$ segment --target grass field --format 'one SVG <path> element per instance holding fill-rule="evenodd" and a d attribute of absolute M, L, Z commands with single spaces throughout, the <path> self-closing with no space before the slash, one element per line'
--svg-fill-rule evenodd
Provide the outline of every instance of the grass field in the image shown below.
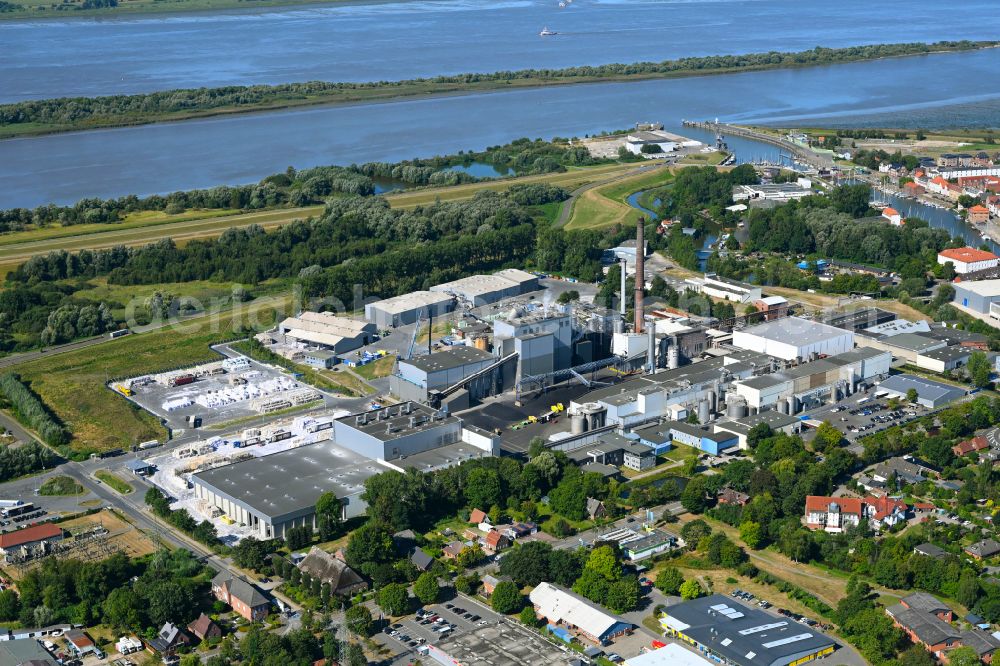
<path fill-rule="evenodd" d="M 137 442 L 165 438 L 166 432 L 156 418 L 106 388 L 105 383 L 109 377 L 138 375 L 217 359 L 218 355 L 209 349 L 210 345 L 233 337 L 233 326 L 246 325 L 250 316 L 256 317 L 260 325 L 269 326 L 274 322 L 277 308 L 284 315 L 291 297 L 274 297 L 243 304 L 243 313 L 238 319 L 230 311 L 190 319 L 179 325 L 103 343 L 15 365 L 11 369 L 22 377 L 49 407 L 73 432 L 69 453 L 79 455 L 116 448 L 128 448 Z"/>
<path fill-rule="evenodd" d="M 97 470 L 94 475 L 98 479 L 120 494 L 131 494 L 135 489 L 128 483 L 116 475 L 106 470 Z"/>
<path fill-rule="evenodd" d="M 72 496 L 84 494 L 85 490 L 81 485 L 71 478 L 66 476 L 54 476 L 43 483 L 39 489 L 39 494 L 43 496 Z"/>
<path fill-rule="evenodd" d="M 433 203 L 437 200 L 451 201 L 471 198 L 477 192 L 483 190 L 504 191 L 517 184 L 547 183 L 571 191 L 587 184 L 600 181 L 619 174 L 624 174 L 636 168 L 634 164 L 616 164 L 611 164 L 589 167 L 572 168 L 565 172 L 526 176 L 480 183 L 474 183 L 452 186 L 420 189 L 387 195 L 386 198 L 394 208 L 410 208 Z"/>
<path fill-rule="evenodd" d="M 171 237 L 179 246 L 196 239 L 217 237 L 227 229 L 257 224 L 266 229 L 273 229 L 295 221 L 323 213 L 323 205 L 299 208 L 281 209 L 229 215 L 210 215 L 193 218 L 180 216 L 144 217 L 119 225 L 84 225 L 88 228 L 78 233 L 69 233 L 81 227 L 55 227 L 51 230 L 68 232 L 62 235 L 46 236 L 41 232 L 51 232 L 50 228 L 14 233 L 0 236 L 0 277 L 33 256 L 57 250 L 77 251 L 85 249 L 104 249 L 120 245 L 129 246 L 143 245 Z"/>
<path fill-rule="evenodd" d="M 651 172 L 617 180 L 585 191 L 574 202 L 572 213 L 566 225 L 566 230 L 598 228 L 615 224 L 634 224 L 643 213 L 627 204 L 626 199 L 635 192 L 664 185 L 672 179 L 672 173 L 665 169 L 657 169 Z"/>
<path fill-rule="evenodd" d="M 370 380 L 388 376 L 391 373 L 396 361 L 396 355 L 390 355 L 368 364 L 354 368 L 354 372 L 366 379 Z"/>

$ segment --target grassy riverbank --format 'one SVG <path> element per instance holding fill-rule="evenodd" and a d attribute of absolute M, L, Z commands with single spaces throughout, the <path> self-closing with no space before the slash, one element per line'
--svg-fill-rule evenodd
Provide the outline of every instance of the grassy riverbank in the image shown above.
<path fill-rule="evenodd" d="M 945 52 L 965 51 L 997 47 L 1000 42 L 955 42 L 889 44 L 829 49 L 821 48 L 791 53 L 772 52 L 729 56 L 712 56 L 653 62 L 461 75 L 385 82 L 349 83 L 311 82 L 292 84 L 174 90 L 154 93 L 90 98 L 64 98 L 28 101 L 0 106 L 0 139 L 52 133 L 195 119 L 219 115 L 279 110 L 307 106 L 381 102 L 406 98 L 453 95 L 548 86 L 650 80 L 840 64 Z"/>

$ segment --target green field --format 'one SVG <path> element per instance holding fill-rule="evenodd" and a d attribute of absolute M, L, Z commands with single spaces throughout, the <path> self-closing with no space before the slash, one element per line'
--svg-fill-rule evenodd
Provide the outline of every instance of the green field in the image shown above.
<path fill-rule="evenodd" d="M 585 191 L 574 202 L 571 216 L 565 228 L 569 230 L 578 229 L 593 229 L 618 224 L 633 225 L 642 216 L 642 212 L 626 204 L 627 198 L 635 192 L 667 184 L 674 177 L 668 169 L 658 168 L 651 172 L 617 180 Z"/>
<path fill-rule="evenodd" d="M 283 316 L 290 300 L 286 297 L 274 297 L 243 304 L 244 315 L 237 319 L 230 312 L 193 318 L 175 327 L 168 327 L 26 362 L 11 367 L 73 433 L 68 453 L 78 457 L 92 452 L 129 447 L 138 442 L 166 437 L 166 431 L 156 418 L 107 388 L 105 383 L 109 378 L 135 376 L 217 359 L 218 355 L 208 345 L 234 337 L 233 325 L 245 324 L 247 313 L 254 313 L 262 326 L 271 325 L 276 318 L 275 308 L 280 308 Z"/>
<path fill-rule="evenodd" d="M 370 380 L 385 377 L 391 374 L 396 361 L 396 355 L 390 355 L 377 360 L 368 364 L 354 368 L 354 372 L 367 380 Z"/>
<path fill-rule="evenodd" d="M 272 229 L 307 217 L 321 214 L 325 206 L 312 206 L 300 208 L 280 209 L 233 214 L 214 214 L 218 211 L 190 211 L 173 217 L 154 212 L 129 216 L 128 221 L 118 224 L 98 224 L 63 227 L 58 226 L 0 235 L 0 278 L 31 257 L 59 250 L 74 252 L 85 249 L 105 249 L 121 245 L 137 246 L 155 242 L 164 238 L 171 238 L 180 246 L 192 240 L 216 237 L 228 229 L 256 224 L 265 229 Z"/>
<path fill-rule="evenodd" d="M 233 9 L 245 9 L 250 10 L 266 7 L 289 6 L 308 4 L 332 4 L 341 0 L 119 0 L 117 7 L 94 9 L 75 9 L 83 3 L 79 0 L 55 2 L 51 0 L 10 0 L 24 8 L 18 11 L 0 13 L 0 21 L 30 18 L 42 18 L 65 19 L 76 17 L 108 17 L 126 14 L 159 13 L 173 13 Z"/>
<path fill-rule="evenodd" d="M 99 470 L 95 472 L 95 477 L 107 485 L 120 494 L 129 494 L 134 491 L 133 487 L 128 483 L 114 474 L 106 470 Z"/>
<path fill-rule="evenodd" d="M 43 496 L 71 496 L 84 494 L 85 490 L 81 485 L 71 478 L 66 476 L 54 476 L 43 483 L 39 489 L 39 494 Z"/>

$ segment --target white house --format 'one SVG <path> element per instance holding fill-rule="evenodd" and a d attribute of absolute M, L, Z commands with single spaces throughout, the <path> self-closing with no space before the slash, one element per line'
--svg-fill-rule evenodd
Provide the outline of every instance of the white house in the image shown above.
<path fill-rule="evenodd" d="M 962 274 L 995 268 L 1000 264 L 1000 258 L 993 253 L 969 247 L 946 249 L 939 252 L 937 258 L 938 264 L 943 265 L 949 262 L 953 264 L 956 273 Z"/>
<path fill-rule="evenodd" d="M 883 210 L 882 217 L 889 221 L 893 226 L 901 226 L 904 224 L 904 220 L 899 212 L 895 209 L 891 207 L 888 207 Z"/>

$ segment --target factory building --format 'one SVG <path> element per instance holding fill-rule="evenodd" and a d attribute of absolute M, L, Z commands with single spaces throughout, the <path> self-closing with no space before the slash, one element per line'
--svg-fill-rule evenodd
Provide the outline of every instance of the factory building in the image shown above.
<path fill-rule="evenodd" d="M 658 427 L 668 429 L 672 443 L 683 444 L 700 450 L 711 455 L 718 455 L 722 452 L 738 446 L 739 442 L 738 438 L 735 434 L 727 432 L 714 432 L 707 427 L 683 422 L 670 422 Z"/>
<path fill-rule="evenodd" d="M 588 421 L 596 421 L 603 425 L 636 426 L 666 417 L 679 406 L 698 415 L 700 423 L 707 423 L 715 412 L 720 409 L 725 391 L 732 382 L 738 379 L 747 379 L 762 372 L 770 372 L 773 368 L 772 359 L 752 352 L 736 352 L 729 355 L 710 359 L 689 365 L 635 378 L 614 386 L 593 390 L 570 403 L 571 431 L 575 434 L 588 430 Z M 599 420 L 593 417 L 599 413 Z"/>
<path fill-rule="evenodd" d="M 877 308 L 863 308 L 856 310 L 830 315 L 823 321 L 828 325 L 850 331 L 857 334 L 866 329 L 890 322 L 896 319 L 895 313 Z"/>
<path fill-rule="evenodd" d="M 573 321 L 571 315 L 544 309 L 524 312 L 515 307 L 507 316 L 493 320 L 493 335 L 494 353 L 498 358 L 518 353 L 519 376 L 539 375 L 569 368 L 573 358 Z"/>
<path fill-rule="evenodd" d="M 1000 279 L 991 279 L 993 280 L 967 281 L 952 283 L 956 293 L 953 298 L 953 303 L 977 313 L 989 315 L 992 319 L 1000 319 Z"/>
<path fill-rule="evenodd" d="M 801 431 L 802 421 L 798 418 L 775 411 L 768 411 L 732 420 L 721 421 L 715 424 L 713 428 L 716 434 L 727 433 L 735 435 L 738 439 L 739 448 L 745 450 L 749 448 L 747 438 L 750 431 L 755 427 L 761 424 L 767 424 L 773 432 L 781 432 L 792 435 Z"/>
<path fill-rule="evenodd" d="M 462 420 L 416 402 L 403 403 L 343 417 L 334 421 L 334 439 L 339 445 L 367 458 L 377 460 L 391 460 L 431 450 L 462 441 Z"/>
<path fill-rule="evenodd" d="M 764 184 L 738 185 L 733 187 L 733 201 L 767 200 L 769 201 L 784 202 L 812 195 L 813 191 L 808 187 L 803 187 L 802 184 L 782 183 L 780 184 Z"/>
<path fill-rule="evenodd" d="M 891 353 L 874 349 L 859 348 L 845 353 L 796 366 L 780 372 L 751 378 L 735 382 L 733 388 L 736 394 L 742 397 L 752 410 L 763 411 L 773 409 L 793 415 L 824 402 L 834 402 L 856 392 L 860 384 L 869 383 L 877 377 L 888 375 L 892 360 Z"/>
<path fill-rule="evenodd" d="M 419 318 L 440 317 L 454 310 L 456 300 L 450 295 L 445 293 L 429 291 L 417 291 L 386 299 L 365 305 L 365 319 L 381 330 L 415 323 Z"/>
<path fill-rule="evenodd" d="M 371 343 L 376 336 L 376 328 L 374 324 L 339 316 L 333 313 L 303 312 L 296 317 L 290 317 L 280 322 L 276 331 L 280 341 L 286 344 L 298 344 L 314 346 L 333 351 L 339 354 L 349 352 Z"/>
<path fill-rule="evenodd" d="M 623 466 L 636 471 L 641 471 L 656 465 L 656 452 L 651 448 L 635 440 L 624 437 L 612 432 L 602 434 L 598 440 L 590 442 L 578 448 L 566 451 L 567 457 L 574 462 L 582 466 L 593 463 L 615 467 Z"/>
<path fill-rule="evenodd" d="M 714 273 L 705 273 L 702 278 L 690 278 L 685 281 L 685 286 L 700 294 L 737 303 L 749 304 L 762 299 L 762 293 L 759 287 L 721 277 Z"/>
<path fill-rule="evenodd" d="M 944 406 L 961 398 L 968 392 L 963 388 L 908 374 L 900 374 L 888 378 L 879 385 L 879 391 L 885 393 L 890 397 L 894 397 L 905 400 L 909 390 L 916 390 L 919 404 L 932 409 Z"/>
<path fill-rule="evenodd" d="M 343 517 L 347 519 L 362 516 L 367 505 L 360 499 L 365 479 L 385 470 L 374 462 L 327 440 L 278 453 L 228 465 L 193 474 L 191 478 L 197 498 L 218 509 L 238 524 L 251 527 L 259 539 L 282 538 L 290 527 L 315 524 L 315 503 L 323 493 L 332 492 L 340 499 L 344 508 Z"/>
<path fill-rule="evenodd" d="M 727 596 L 715 594 L 709 596 L 669 606 L 660 621 L 666 634 L 686 642 L 719 662 L 741 666 L 796 666 L 832 654 L 838 646 L 833 639 L 787 617 L 777 617 L 757 608 L 744 605 Z"/>
<path fill-rule="evenodd" d="M 494 365 L 497 360 L 491 353 L 470 346 L 453 346 L 442 351 L 399 361 L 397 373 L 390 377 L 390 392 L 405 401 L 429 402 L 434 393 L 448 388 Z M 502 392 L 506 384 L 504 380 L 505 367 L 497 367 L 495 371 L 472 383 L 467 390 L 456 392 L 456 402 L 449 402 L 451 411 L 467 407 L 470 401 Z"/>
<path fill-rule="evenodd" d="M 517 269 L 504 269 L 492 275 L 474 275 L 451 282 L 434 286 L 429 289 L 433 292 L 450 294 L 475 307 L 497 302 L 504 299 L 539 290 L 538 277 L 530 273 Z"/>
<path fill-rule="evenodd" d="M 739 348 L 773 356 L 781 359 L 802 361 L 814 356 L 842 354 L 851 350 L 854 346 L 854 334 L 849 331 L 826 324 L 797 317 L 788 317 L 768 322 L 733 332 L 733 345 Z"/>

